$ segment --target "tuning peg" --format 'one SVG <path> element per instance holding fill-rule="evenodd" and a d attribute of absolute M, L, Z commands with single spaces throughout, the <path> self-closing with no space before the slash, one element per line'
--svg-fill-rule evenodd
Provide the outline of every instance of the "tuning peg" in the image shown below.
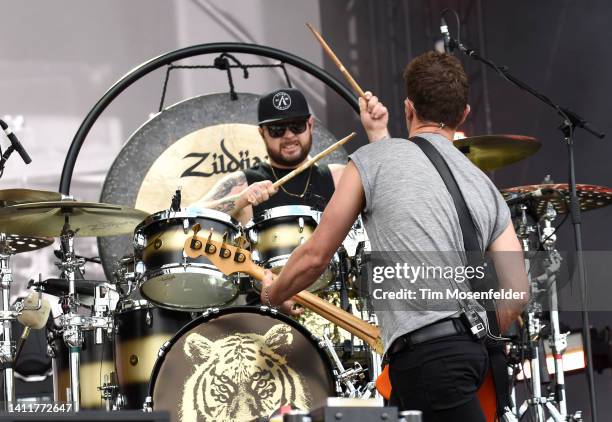
<path fill-rule="evenodd" d="M 190 245 L 191 249 L 198 250 L 202 248 L 202 244 L 201 241 L 196 239 L 196 237 L 197 233 L 201 230 L 201 226 L 200 224 L 196 224 L 192 227 L 193 235 Z"/>
<path fill-rule="evenodd" d="M 192 227 L 193 235 L 196 236 L 197 234 L 201 229 L 201 225 L 198 223 Z"/>
<path fill-rule="evenodd" d="M 226 244 L 228 236 L 228 232 L 226 230 L 223 235 L 222 244 L 219 255 L 223 258 L 228 258 L 231 256 L 231 252 L 226 246 Z"/>
<path fill-rule="evenodd" d="M 248 242 L 247 241 L 244 237 L 240 236 L 235 239 L 235 243 L 237 243 L 237 246 L 234 258 L 234 262 L 235 261 L 239 263 L 243 263 L 246 259 L 246 255 L 241 251 L 244 249 L 244 245 Z"/>
<path fill-rule="evenodd" d="M 212 236 L 213 232 L 213 228 L 211 226 L 207 240 L 207 242 L 205 248 L 205 252 L 209 254 L 213 254 L 215 253 L 217 248 L 216 247 L 215 245 L 211 243 Z"/>

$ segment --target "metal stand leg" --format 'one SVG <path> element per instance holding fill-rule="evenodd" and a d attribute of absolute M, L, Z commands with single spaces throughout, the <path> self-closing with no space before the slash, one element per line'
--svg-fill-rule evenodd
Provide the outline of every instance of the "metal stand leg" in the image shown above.
<path fill-rule="evenodd" d="M 69 312 L 63 315 L 65 323 L 63 338 L 70 351 L 70 357 L 69 361 L 70 371 L 70 401 L 72 405 L 72 409 L 77 413 L 80 409 L 80 387 L 79 383 L 80 375 L 80 353 L 83 342 L 80 319 L 77 313 L 78 303 L 76 299 L 75 276 L 75 271 L 80 264 L 74 255 L 74 232 L 70 230 L 67 220 L 61 235 L 61 241 L 64 258 L 61 264 L 61 267 L 65 274 L 69 282 L 68 306 Z"/>
<path fill-rule="evenodd" d="M 9 265 L 10 255 L 5 253 L 5 251 L 0 251 L 0 271 L 2 278 L 1 282 L 2 294 L 2 328 L 3 338 L 0 344 L 0 361 L 2 364 L 5 389 L 4 400 L 7 411 L 10 405 L 15 401 L 14 374 L 13 369 L 13 361 L 15 349 L 12 339 L 12 332 L 11 323 L 14 318 L 10 309 L 10 288 L 12 280 L 12 274 Z M 0 247 L 4 247 L 5 235 L 0 233 Z"/>

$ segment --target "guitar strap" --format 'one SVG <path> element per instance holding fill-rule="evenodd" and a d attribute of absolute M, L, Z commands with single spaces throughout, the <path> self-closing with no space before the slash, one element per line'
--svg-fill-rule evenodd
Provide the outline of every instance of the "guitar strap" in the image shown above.
<path fill-rule="evenodd" d="M 412 136 L 409 140 L 415 143 L 429 159 L 440 175 L 453 200 L 457 212 L 464 241 L 464 247 L 468 261 L 468 265 L 475 267 L 481 265 L 484 259 L 484 253 L 481 248 L 478 240 L 476 227 L 471 216 L 463 195 L 446 161 L 434 146 L 424 138 Z M 496 342 L 485 342 L 489 355 L 490 367 L 494 380 L 497 402 L 497 413 L 499 417 L 503 416 L 506 407 L 510 407 L 511 402 L 508 379 L 507 364 L 507 359 L 502 345 Z M 496 335 L 500 334 L 499 326 L 493 302 L 484 303 L 490 330 Z M 472 290 L 477 289 L 474 284 L 470 283 Z"/>

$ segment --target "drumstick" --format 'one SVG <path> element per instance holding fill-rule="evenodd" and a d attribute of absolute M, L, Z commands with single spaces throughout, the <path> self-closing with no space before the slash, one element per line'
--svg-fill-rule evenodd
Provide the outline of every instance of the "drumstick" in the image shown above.
<path fill-rule="evenodd" d="M 273 185 L 276 189 L 298 175 L 315 163 L 339 148 L 357 135 L 353 132 L 345 137 L 319 153 L 283 177 L 274 182 Z"/>
<path fill-rule="evenodd" d="M 274 189 L 279 187 L 298 175 L 311 166 L 316 162 L 328 155 L 355 137 L 357 133 L 353 132 L 349 134 L 349 135 L 330 146 L 299 166 L 289 173 L 275 182 L 273 183 Z M 241 194 L 237 194 L 232 196 L 221 199 L 220 201 L 235 201 L 239 198 Z"/>
<path fill-rule="evenodd" d="M 306 25 L 314 35 L 321 45 L 323 49 L 339 69 L 342 74 L 353 89 L 361 97 L 366 97 L 364 92 L 344 66 L 320 34 L 307 22 Z"/>

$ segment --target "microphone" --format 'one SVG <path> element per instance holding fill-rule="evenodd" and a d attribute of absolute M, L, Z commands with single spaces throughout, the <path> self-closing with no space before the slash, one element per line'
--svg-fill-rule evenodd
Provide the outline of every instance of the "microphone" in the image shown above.
<path fill-rule="evenodd" d="M 440 31 L 442 35 L 444 44 L 444 51 L 449 54 L 451 54 L 453 49 L 452 49 L 450 33 L 449 32 L 447 23 L 444 17 L 442 15 L 440 22 Z"/>
<path fill-rule="evenodd" d="M 25 164 L 28 164 L 32 161 L 30 157 L 11 129 L 9 127 L 4 121 L 0 119 L 0 126 L 4 131 L 9 139 L 14 150 L 18 152 Z"/>
<path fill-rule="evenodd" d="M 50 313 L 50 304 L 46 298 L 43 298 L 41 294 L 37 292 L 31 292 L 23 302 L 23 308 L 20 314 L 17 318 L 18 322 L 25 326 L 21 336 L 17 345 L 14 362 L 16 362 L 30 333 L 31 329 L 41 329 L 45 327 Z"/>
<path fill-rule="evenodd" d="M 506 200 L 506 205 L 511 206 L 527 201 L 527 200 L 541 197 L 545 195 L 554 193 L 557 190 L 550 188 L 540 188 L 533 191 L 518 194 L 515 196 Z"/>

